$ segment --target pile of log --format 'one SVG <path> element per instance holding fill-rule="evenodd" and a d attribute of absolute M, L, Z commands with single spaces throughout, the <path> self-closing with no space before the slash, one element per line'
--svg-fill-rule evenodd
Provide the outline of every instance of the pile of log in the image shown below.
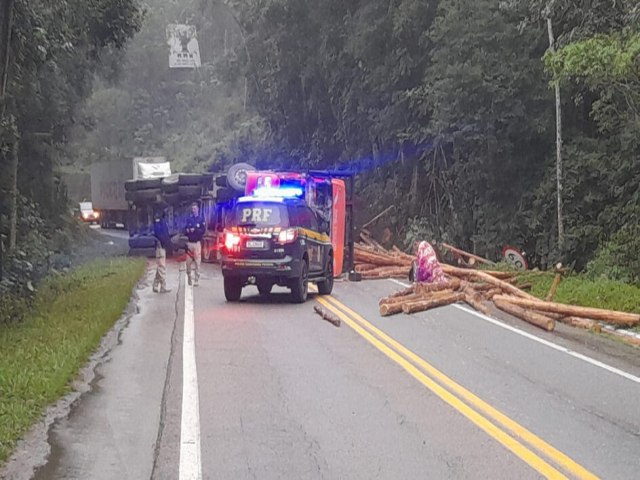
<path fill-rule="evenodd" d="M 440 284 L 425 284 L 415 283 L 409 288 L 402 290 L 380 300 L 379 304 L 381 316 L 386 316 L 401 313 L 409 314 L 440 306 L 462 301 L 481 313 L 491 314 L 493 307 L 548 331 L 555 330 L 556 321 L 600 332 L 601 323 L 627 327 L 640 325 L 640 315 L 637 314 L 562 304 L 536 298 L 528 293 L 516 281 L 515 272 L 503 272 L 462 268 L 441 264 L 448 281 Z"/>
<path fill-rule="evenodd" d="M 396 247 L 390 250 L 388 250 L 371 238 L 365 230 L 360 235 L 362 242 L 355 244 L 354 249 L 355 271 L 361 274 L 363 279 L 376 279 L 399 278 L 407 279 L 412 265 L 413 258 Z"/>

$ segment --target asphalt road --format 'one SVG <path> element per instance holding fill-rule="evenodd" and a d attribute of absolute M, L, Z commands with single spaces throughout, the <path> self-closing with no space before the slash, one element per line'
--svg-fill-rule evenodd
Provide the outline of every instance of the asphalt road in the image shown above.
<path fill-rule="evenodd" d="M 638 479 L 640 468 L 640 366 L 638 350 L 582 332 L 563 330 L 550 334 L 508 319 L 494 321 L 452 306 L 408 316 L 378 317 L 376 300 L 400 287 L 389 281 L 337 282 L 332 297 L 313 297 L 304 305 L 289 304 L 285 289 L 263 299 L 254 287 L 245 288 L 242 303 L 225 303 L 218 267 L 204 264 L 205 277 L 198 288 L 187 287 L 179 264 L 169 265 L 171 294 L 151 293 L 152 271 L 138 293 L 138 311 L 119 334 L 119 340 L 96 370 L 98 377 L 67 418 L 56 423 L 49 433 L 50 453 L 48 463 L 35 474 L 36 479 L 155 479 L 390 478 L 489 478 L 493 479 L 564 478 Z M 313 313 L 316 304 L 340 318 L 340 328 Z"/>

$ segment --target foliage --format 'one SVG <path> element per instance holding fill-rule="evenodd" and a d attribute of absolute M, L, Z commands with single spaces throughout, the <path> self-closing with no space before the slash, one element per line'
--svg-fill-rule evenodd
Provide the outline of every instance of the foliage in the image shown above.
<path fill-rule="evenodd" d="M 165 0 L 150 0 L 142 29 L 129 44 L 122 59 L 121 74 L 111 79 L 110 71 L 102 72 L 93 93 L 80 113 L 81 120 L 71 132 L 71 142 L 67 149 L 68 162 L 74 164 L 76 169 L 89 166 L 93 162 L 137 156 L 164 155 L 170 160 L 175 171 L 203 171 L 228 166 L 244 153 L 248 138 L 259 140 L 262 133 L 260 120 L 244 112 L 244 84 L 241 71 L 234 70 L 236 52 L 241 46 L 238 29 L 229 13 L 229 9 L 218 3 L 210 5 L 199 0 L 172 2 Z M 197 28 L 202 67 L 196 70 L 169 69 L 165 33 L 167 23 L 193 23 Z"/>
<path fill-rule="evenodd" d="M 91 91 L 93 74 L 100 69 L 105 57 L 113 56 L 139 28 L 143 17 L 143 11 L 138 0 L 34 0 L 16 0 L 11 42 L 5 118 L 0 119 L 0 172 L 0 218 L 4 219 L 0 226 L 0 239 L 6 239 L 8 234 L 12 188 L 8 183 L 12 169 L 5 142 L 10 137 L 9 130 L 16 128 L 15 135 L 19 140 L 18 161 L 18 190 L 21 197 L 17 204 L 28 202 L 30 211 L 25 214 L 22 208 L 18 216 L 18 248 L 3 260 L 8 261 L 9 281 L 16 284 L 15 275 L 24 283 L 24 272 L 39 270 L 36 265 L 50 248 L 45 243 L 53 238 L 45 232 L 57 231 L 69 223 L 64 220 L 68 215 L 66 191 L 55 175 L 69 130 L 75 122 L 78 108 Z M 41 222 L 37 225 L 27 225 L 35 219 Z M 30 257 L 26 264 L 22 257 Z"/>
<path fill-rule="evenodd" d="M 555 53 L 547 52 L 544 58 L 546 67 L 553 75 L 556 81 L 566 81 L 573 77 L 578 77 L 586 80 L 588 84 L 595 87 L 636 78 L 640 75 L 640 67 L 637 62 L 637 58 L 640 54 L 640 34 L 627 32 L 604 35 L 598 35 L 585 40 L 569 44 Z"/>
<path fill-rule="evenodd" d="M 599 249 L 593 260 L 588 263 L 587 270 L 588 274 L 592 279 L 606 278 L 612 280 L 617 280 L 634 284 L 640 287 L 640 227 L 637 223 L 634 225 L 627 225 L 614 234 L 611 239 Z"/>
<path fill-rule="evenodd" d="M 18 439 L 42 414 L 45 407 L 68 391 L 71 380 L 75 377 L 103 336 L 121 316 L 130 299 L 132 289 L 144 271 L 145 263 L 141 260 L 120 259 L 115 261 L 102 261 L 87 265 L 69 274 L 47 280 L 35 300 L 35 305 L 25 321 L 18 325 L 3 325 L 0 329 L 0 432 L 0 464 L 4 462 Z"/>

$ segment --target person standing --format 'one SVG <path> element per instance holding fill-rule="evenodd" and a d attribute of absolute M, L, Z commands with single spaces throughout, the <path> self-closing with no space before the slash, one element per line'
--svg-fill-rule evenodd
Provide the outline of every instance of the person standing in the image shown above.
<path fill-rule="evenodd" d="M 167 253 L 171 254 L 172 245 L 165 213 L 164 211 L 156 215 L 154 223 L 154 235 L 156 239 L 156 274 L 153 283 L 153 291 L 157 293 L 167 293 L 172 290 L 166 288 L 166 261 Z"/>
<path fill-rule="evenodd" d="M 199 212 L 199 205 L 194 202 L 191 206 L 191 214 L 186 221 L 185 234 L 188 240 L 187 245 L 187 273 L 189 285 L 198 286 L 200 274 L 200 267 L 202 251 L 201 241 L 205 232 L 205 224 L 203 216 Z M 193 269 L 193 278 L 192 276 Z"/>

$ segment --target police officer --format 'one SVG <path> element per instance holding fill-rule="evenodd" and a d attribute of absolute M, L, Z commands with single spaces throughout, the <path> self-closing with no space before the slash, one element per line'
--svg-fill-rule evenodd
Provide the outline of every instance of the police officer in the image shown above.
<path fill-rule="evenodd" d="M 187 245 L 187 272 L 189 285 L 192 285 L 192 280 L 194 286 L 198 286 L 200 274 L 200 266 L 202 250 L 201 241 L 205 232 L 205 224 L 203 216 L 199 212 L 199 205 L 194 202 L 191 206 L 191 214 L 186 221 L 185 234 L 188 240 Z M 195 271 L 192 279 L 192 269 Z"/>
<path fill-rule="evenodd" d="M 156 214 L 154 222 L 154 235 L 156 239 L 156 274 L 153 283 L 153 291 L 157 293 L 167 293 L 172 290 L 166 288 L 166 261 L 167 253 L 171 254 L 172 250 L 172 246 L 165 210 Z"/>

